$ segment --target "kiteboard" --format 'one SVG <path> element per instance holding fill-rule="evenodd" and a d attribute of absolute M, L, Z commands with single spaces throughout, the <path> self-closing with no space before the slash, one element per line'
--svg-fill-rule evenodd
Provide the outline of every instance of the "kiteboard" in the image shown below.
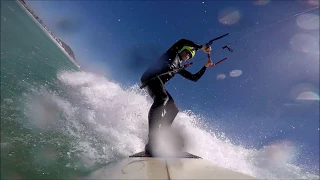
<path fill-rule="evenodd" d="M 129 157 L 124 159 L 117 162 L 112 163 L 93 172 L 86 178 L 91 179 L 161 179 L 165 180 L 176 179 L 257 179 L 253 177 L 248 175 L 215 165 L 211 162 L 200 157 L 189 153 L 188 152 L 184 152 L 175 157 L 153 157 L 149 154 L 143 151 L 129 156 Z"/>

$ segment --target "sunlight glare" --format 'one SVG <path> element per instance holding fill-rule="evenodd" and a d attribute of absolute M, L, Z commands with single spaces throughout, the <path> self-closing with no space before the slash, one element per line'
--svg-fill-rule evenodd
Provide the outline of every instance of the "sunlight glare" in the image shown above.
<path fill-rule="evenodd" d="M 226 75 L 224 74 L 220 74 L 218 75 L 217 76 L 217 80 L 222 80 L 226 78 Z"/>
<path fill-rule="evenodd" d="M 314 86 L 313 84 L 307 83 L 302 83 L 297 85 L 292 88 L 290 94 L 291 98 L 297 101 L 306 100 L 319 100 L 319 95 L 316 93 L 319 92 L 319 89 Z"/>
<path fill-rule="evenodd" d="M 239 77 L 242 73 L 242 71 L 240 70 L 234 70 L 230 72 L 230 76 L 233 77 Z"/>
<path fill-rule="evenodd" d="M 320 4 L 320 2 L 319 4 L 320 0 L 308 0 L 308 3 L 311 5 L 319 6 Z"/>
<path fill-rule="evenodd" d="M 316 93 L 308 91 L 304 91 L 306 92 L 302 92 L 297 98 L 297 100 L 315 100 L 319 101 L 320 99 L 319 100 L 319 95 L 316 94 Z"/>
<path fill-rule="evenodd" d="M 228 8 L 226 9 L 225 9 L 219 12 L 218 19 L 221 24 L 228 25 L 232 25 L 238 22 L 240 18 L 240 14 L 239 10 L 238 10 L 234 8 Z"/>
<path fill-rule="evenodd" d="M 307 14 L 303 14 L 297 17 L 296 22 L 297 20 L 297 24 L 300 28 L 309 30 L 318 29 L 319 29 L 319 15 L 309 13 Z"/>
<path fill-rule="evenodd" d="M 253 4 L 258 6 L 265 5 L 269 3 L 270 3 L 271 0 L 257 0 L 253 2 Z"/>
<path fill-rule="evenodd" d="M 289 43 L 291 48 L 296 51 L 305 53 L 311 55 L 319 55 L 319 39 L 316 38 L 308 34 L 295 34 L 291 39 Z"/>

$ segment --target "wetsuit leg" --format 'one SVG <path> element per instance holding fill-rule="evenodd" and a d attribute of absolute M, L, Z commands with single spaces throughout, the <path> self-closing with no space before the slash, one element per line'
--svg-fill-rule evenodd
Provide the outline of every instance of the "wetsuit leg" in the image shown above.
<path fill-rule="evenodd" d="M 150 109 L 148 114 L 149 132 L 149 137 L 155 129 L 159 128 L 159 126 L 161 123 L 162 116 L 164 112 L 164 109 L 166 104 L 169 100 L 169 96 L 167 95 L 166 91 L 162 82 L 159 78 L 155 78 L 155 79 L 149 82 L 147 87 L 146 88 L 147 91 L 150 96 L 154 101 Z"/>
<path fill-rule="evenodd" d="M 175 103 L 173 99 L 169 93 L 170 92 L 166 91 L 167 95 L 168 95 L 169 99 L 165 106 L 165 108 L 164 108 L 166 113 L 165 114 L 163 118 L 165 124 L 163 125 L 169 127 L 170 127 L 179 111 L 178 108 Z"/>
<path fill-rule="evenodd" d="M 148 151 L 150 150 L 151 143 L 154 138 L 154 133 L 158 130 L 161 124 L 161 127 L 169 127 L 172 123 L 178 112 L 178 109 L 175 104 L 170 94 L 166 91 L 162 82 L 159 78 L 155 78 L 155 79 L 149 82 L 146 88 L 147 91 L 151 97 L 154 101 L 149 111 L 148 118 L 149 123 L 149 127 L 148 142 L 145 149 Z"/>

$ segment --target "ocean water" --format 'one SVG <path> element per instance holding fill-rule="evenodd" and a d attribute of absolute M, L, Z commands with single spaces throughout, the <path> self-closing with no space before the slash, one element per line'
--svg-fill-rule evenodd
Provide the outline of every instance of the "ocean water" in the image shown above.
<path fill-rule="evenodd" d="M 50 178 L 55 179 L 81 177 L 111 162 L 122 159 L 142 150 L 147 139 L 147 113 L 152 102 L 150 98 L 137 86 L 125 87 L 118 83 L 112 81 L 107 77 L 88 72 L 80 71 L 22 9 L 15 1 L 1 1 L 1 179 L 35 178 L 40 179 Z M 297 152 L 293 144 L 286 141 L 281 141 L 264 147 L 260 149 L 249 149 L 238 145 L 234 145 L 222 131 L 208 124 L 209 120 L 199 114 L 195 114 L 190 111 L 179 112 L 172 128 L 179 130 L 186 140 L 185 148 L 189 152 L 209 160 L 214 164 L 263 179 L 319 179 L 319 175 L 313 175 L 309 167 L 299 167 L 293 163 Z"/>

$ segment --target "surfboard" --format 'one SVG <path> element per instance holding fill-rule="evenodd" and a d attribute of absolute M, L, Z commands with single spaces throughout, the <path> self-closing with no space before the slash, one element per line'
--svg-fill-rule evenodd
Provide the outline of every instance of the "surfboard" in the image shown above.
<path fill-rule="evenodd" d="M 198 156 L 185 152 L 180 154 L 179 157 L 152 157 L 148 154 L 143 151 L 142 152 L 136 153 L 124 159 L 117 162 L 112 163 L 93 172 L 85 178 L 92 179 L 162 179 L 166 180 L 175 179 L 257 179 L 251 176 L 225 168 L 214 165 L 211 161 L 205 160 Z"/>
<path fill-rule="evenodd" d="M 192 158 L 201 159 L 201 157 L 191 154 L 187 152 L 182 152 L 178 154 L 173 157 L 169 157 L 172 158 Z M 152 156 L 144 151 L 137 153 L 130 156 L 129 157 L 129 158 L 136 157 L 152 157 Z"/>

